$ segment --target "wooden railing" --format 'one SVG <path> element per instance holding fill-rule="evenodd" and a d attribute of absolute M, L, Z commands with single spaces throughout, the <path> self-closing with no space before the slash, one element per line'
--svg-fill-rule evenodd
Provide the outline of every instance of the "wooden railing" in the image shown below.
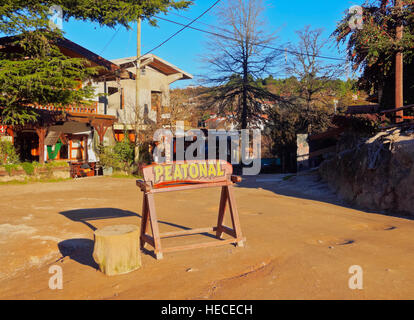
<path fill-rule="evenodd" d="M 372 120 L 381 122 L 381 129 L 388 129 L 394 127 L 399 127 L 413 125 L 414 123 L 414 115 L 405 115 L 403 111 L 414 110 L 414 104 L 398 108 L 390 109 L 382 111 L 379 111 L 379 105 L 367 105 L 349 106 L 346 115 L 351 116 L 359 115 Z M 392 124 L 388 123 L 391 121 Z"/>
<path fill-rule="evenodd" d="M 408 105 L 400 108 L 392 109 L 385 110 L 380 112 L 380 115 L 391 115 L 391 118 L 394 124 L 386 126 L 384 125 L 380 128 L 385 129 L 386 129 L 394 127 L 405 126 L 414 124 L 414 116 L 412 116 L 404 115 L 404 111 L 412 109 L 414 110 L 414 104 L 410 105 Z M 405 120 L 409 120 L 408 122 L 404 122 Z"/>
<path fill-rule="evenodd" d="M 49 105 L 43 106 L 45 105 L 36 105 L 32 106 L 33 108 L 41 110 L 55 111 L 59 111 L 76 113 L 93 114 L 97 114 L 98 112 L 98 103 L 96 102 L 91 105 L 87 106 L 88 105 L 69 105 L 62 107 L 58 107 Z"/>

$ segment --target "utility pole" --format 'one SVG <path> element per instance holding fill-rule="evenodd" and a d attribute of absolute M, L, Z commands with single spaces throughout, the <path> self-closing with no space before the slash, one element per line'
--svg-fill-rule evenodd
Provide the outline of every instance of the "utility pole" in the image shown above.
<path fill-rule="evenodd" d="M 395 84 L 395 108 L 403 107 L 404 102 L 403 99 L 403 54 L 400 50 L 396 53 Z M 403 24 L 400 20 L 396 30 L 396 41 L 400 41 L 403 36 Z M 403 122 L 403 111 L 397 111 L 396 114 L 396 122 Z M 395 0 L 395 7 L 401 10 L 403 6 L 402 4 L 402 0 Z"/>
<path fill-rule="evenodd" d="M 141 46 L 141 18 L 138 18 L 137 25 L 137 49 L 136 72 L 136 92 L 135 115 L 135 162 L 138 166 L 139 160 L 139 149 L 140 143 L 139 139 L 140 124 L 141 126 L 140 115 L 140 106 L 139 93 L 140 69 Z"/>

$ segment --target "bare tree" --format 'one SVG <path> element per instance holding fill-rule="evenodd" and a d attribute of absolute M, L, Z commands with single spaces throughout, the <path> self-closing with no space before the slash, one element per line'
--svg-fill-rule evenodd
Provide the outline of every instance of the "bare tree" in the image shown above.
<path fill-rule="evenodd" d="M 170 91 L 170 103 L 168 108 L 169 112 L 169 117 L 165 124 L 171 129 L 174 128 L 177 121 L 184 121 L 186 125 L 191 125 L 189 126 L 197 125 L 197 123 L 194 123 L 194 118 L 196 111 L 191 101 L 193 96 L 188 89 L 175 89 Z"/>
<path fill-rule="evenodd" d="M 204 59 L 210 74 L 205 77 L 206 82 L 214 85 L 208 107 L 215 106 L 220 114 L 231 113 L 237 121 L 242 130 L 250 126 L 254 126 L 264 113 L 262 100 L 272 100 L 281 101 L 280 97 L 271 93 L 265 89 L 256 85 L 255 80 L 273 71 L 283 53 L 270 47 L 277 39 L 275 33 L 267 32 L 265 20 L 263 16 L 265 5 L 264 0 L 228 0 L 218 11 L 218 24 L 226 28 L 227 32 L 220 30 L 220 34 L 213 35 L 208 43 L 208 49 Z"/>
<path fill-rule="evenodd" d="M 303 30 L 296 31 L 299 38 L 298 44 L 288 46 L 291 55 L 286 66 L 286 74 L 293 76 L 298 80 L 298 87 L 300 103 L 304 105 L 308 111 L 317 105 L 333 105 L 333 97 L 330 93 L 330 81 L 338 79 L 345 69 L 339 63 L 327 63 L 320 57 L 328 44 L 328 40 L 322 37 L 323 29 L 316 29 L 312 30 L 310 26 L 306 26 Z"/>

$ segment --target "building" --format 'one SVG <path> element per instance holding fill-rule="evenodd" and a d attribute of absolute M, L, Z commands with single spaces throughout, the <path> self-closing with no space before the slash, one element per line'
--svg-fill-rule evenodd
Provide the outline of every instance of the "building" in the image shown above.
<path fill-rule="evenodd" d="M 72 105 L 61 108 L 45 105 L 32 105 L 38 114 L 38 121 L 21 126 L 1 126 L 0 131 L 1 138 L 13 142 L 19 149 L 22 161 L 37 161 L 42 163 L 46 161 L 61 160 L 71 162 L 95 163 L 97 159 L 93 146 L 95 141 L 103 143 L 108 130 L 116 122 L 116 116 L 104 114 L 98 108 L 99 101 L 97 96 L 95 101 L 91 101 L 92 105 Z M 84 58 L 94 67 L 101 67 L 98 74 L 89 81 L 99 83 L 99 78 L 114 77 L 122 71 L 119 66 L 103 58 L 81 46 L 63 37 L 57 44 L 62 53 L 69 57 Z M 0 41 L 0 50 L 20 50 L 13 45 L 14 37 L 2 37 Z"/>
<path fill-rule="evenodd" d="M 155 55 L 151 54 L 147 54 L 142 57 L 140 63 L 141 71 L 139 81 L 139 108 L 136 107 L 136 67 L 135 65 L 136 57 L 123 58 L 110 61 L 118 66 L 122 71 L 119 78 L 115 78 L 109 74 L 107 77 L 100 77 L 98 85 L 98 91 L 102 96 L 99 102 L 98 109 L 99 113 L 116 117 L 118 119 L 113 127 L 115 140 L 123 140 L 125 132 L 127 132 L 130 140 L 135 140 L 135 133 L 137 126 L 145 130 L 148 125 L 153 125 L 158 128 L 162 127 L 163 123 L 171 117 L 170 110 L 170 86 L 174 81 L 192 79 L 192 75 L 184 71 Z M 142 122 L 137 123 L 137 119 Z"/>

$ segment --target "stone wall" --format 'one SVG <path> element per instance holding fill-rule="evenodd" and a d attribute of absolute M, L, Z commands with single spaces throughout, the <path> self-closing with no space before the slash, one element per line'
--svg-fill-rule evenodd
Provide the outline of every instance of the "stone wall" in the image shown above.
<path fill-rule="evenodd" d="M 323 162 L 319 169 L 321 177 L 344 199 L 356 205 L 367 209 L 378 210 L 394 214 L 414 215 L 414 130 L 391 129 L 387 131 L 379 133 L 375 136 L 367 139 L 345 137 L 339 142 L 336 155 L 333 159 Z"/>

